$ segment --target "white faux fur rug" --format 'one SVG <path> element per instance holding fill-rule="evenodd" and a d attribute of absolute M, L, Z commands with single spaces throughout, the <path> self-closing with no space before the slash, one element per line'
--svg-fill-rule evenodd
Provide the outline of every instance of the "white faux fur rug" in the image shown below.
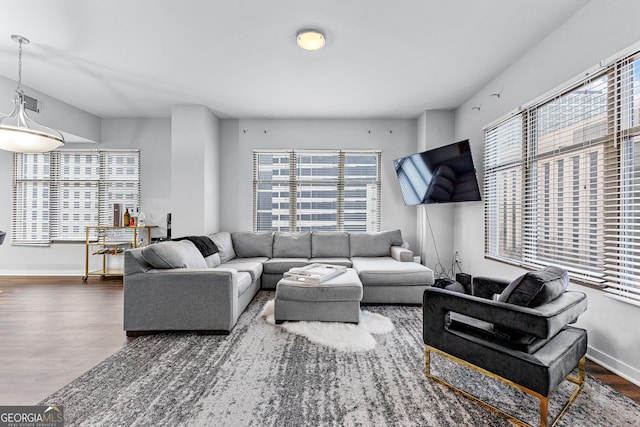
<path fill-rule="evenodd" d="M 393 331 L 394 327 L 390 319 L 379 314 L 361 310 L 360 315 L 360 321 L 359 325 L 335 322 L 304 321 L 294 322 L 285 322 L 278 326 L 289 332 L 305 337 L 312 342 L 346 352 L 368 351 L 376 347 L 376 341 L 372 334 L 385 334 Z M 269 300 L 265 305 L 260 315 L 270 324 L 275 325 L 274 310 L 274 300 Z"/>

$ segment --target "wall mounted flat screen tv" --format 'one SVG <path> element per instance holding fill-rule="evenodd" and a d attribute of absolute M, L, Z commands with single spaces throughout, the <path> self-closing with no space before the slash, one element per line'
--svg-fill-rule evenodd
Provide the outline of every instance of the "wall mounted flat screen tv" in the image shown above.
<path fill-rule="evenodd" d="M 481 197 L 468 139 L 459 142 L 394 160 L 395 168 L 400 185 L 405 205 L 411 205 L 473 201 L 480 201 Z"/>

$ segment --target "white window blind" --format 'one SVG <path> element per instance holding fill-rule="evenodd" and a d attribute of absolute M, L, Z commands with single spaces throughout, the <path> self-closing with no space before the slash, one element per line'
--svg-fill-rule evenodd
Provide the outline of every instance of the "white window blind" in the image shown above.
<path fill-rule="evenodd" d="M 13 160 L 13 244 L 25 243 L 38 244 L 48 244 L 50 240 L 50 216 L 51 184 L 50 180 L 51 174 L 51 153 L 45 154 L 15 154 Z"/>
<path fill-rule="evenodd" d="M 381 151 L 307 150 L 260 151 L 256 150 L 254 154 L 254 230 L 259 231 L 378 231 L 380 219 L 380 169 Z"/>
<path fill-rule="evenodd" d="M 98 224 L 99 203 L 100 160 L 97 152 L 60 152 L 51 153 L 52 165 L 52 177 L 51 181 L 52 193 L 50 212 L 51 218 L 51 240 L 85 240 L 85 226 Z"/>
<path fill-rule="evenodd" d="M 606 195 L 604 253 L 604 268 L 607 291 L 616 296 L 631 299 L 640 303 L 640 55 L 637 54 L 616 63 L 609 72 L 611 79 L 615 82 L 613 100 L 613 104 L 617 107 L 612 117 L 611 127 L 614 136 L 613 147 L 606 151 L 606 160 L 607 170 L 604 175 L 604 191 Z"/>
<path fill-rule="evenodd" d="M 138 150 L 61 150 L 43 154 L 14 154 L 14 177 L 13 244 L 36 245 L 48 244 L 54 241 L 85 241 L 85 227 L 89 225 L 113 225 L 113 203 L 121 203 L 131 211 L 139 206 L 140 192 L 140 155 Z"/>
<path fill-rule="evenodd" d="M 636 56 L 624 59 L 553 97 L 526 108 L 521 113 L 485 130 L 485 253 L 489 257 L 530 267 L 558 265 L 567 269 L 575 279 L 606 287 L 608 292 L 640 301 L 640 122 L 640 66 Z"/>
<path fill-rule="evenodd" d="M 522 135 L 523 129 L 521 116 L 517 116 L 500 125 L 487 131 L 485 137 L 485 177 L 484 181 L 485 203 L 485 246 L 487 255 L 509 259 L 520 259 L 522 255 L 522 177 L 523 173 L 522 164 Z"/>

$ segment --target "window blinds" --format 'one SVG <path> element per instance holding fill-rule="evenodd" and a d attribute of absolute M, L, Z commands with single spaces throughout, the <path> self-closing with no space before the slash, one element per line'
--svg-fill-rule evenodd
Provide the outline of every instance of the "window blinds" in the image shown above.
<path fill-rule="evenodd" d="M 41 245 L 50 243 L 50 220 L 49 211 L 51 196 L 51 153 L 45 154 L 14 154 L 13 159 L 13 236 L 12 240 L 14 244 L 28 244 Z"/>
<path fill-rule="evenodd" d="M 636 56 L 625 59 L 545 100 L 526 108 L 515 116 L 485 130 L 485 249 L 487 256 L 530 267 L 537 267 L 554 264 L 564 267 L 577 279 L 605 287 L 613 294 L 640 301 L 640 115 L 640 64 Z"/>
<path fill-rule="evenodd" d="M 50 208 L 51 240 L 85 240 L 85 226 L 98 224 L 99 206 L 100 157 L 99 153 L 90 151 L 82 152 L 78 151 L 72 152 L 52 152 L 51 203 Z"/>
<path fill-rule="evenodd" d="M 121 203 L 131 211 L 139 206 L 140 192 L 140 154 L 138 150 L 60 150 L 43 154 L 14 154 L 14 177 L 13 244 L 36 245 L 48 244 L 52 241 L 85 241 L 85 227 L 89 225 L 113 225 L 113 203 Z"/>
<path fill-rule="evenodd" d="M 256 151 L 254 153 L 254 231 L 271 231 L 378 231 L 380 220 L 380 151 L 308 150 Z"/>
<path fill-rule="evenodd" d="M 636 54 L 615 64 L 608 73 L 616 84 L 612 86 L 612 103 L 616 108 L 611 117 L 612 121 L 611 126 L 614 138 L 613 145 L 606 153 L 607 170 L 604 175 L 604 191 L 606 195 L 604 249 L 604 269 L 607 291 L 614 296 L 628 298 L 640 303 L 640 55 Z"/>
<path fill-rule="evenodd" d="M 497 127 L 487 130 L 485 137 L 485 174 L 484 181 L 485 203 L 485 246 L 487 255 L 500 258 L 520 260 L 522 253 L 522 177 L 523 173 L 522 164 L 522 136 L 523 128 L 521 116 L 516 116 Z"/>
<path fill-rule="evenodd" d="M 553 264 L 560 265 L 587 280 L 598 283 L 602 281 L 602 264 L 597 254 L 602 253 L 604 206 L 604 189 L 602 182 L 604 171 L 604 152 L 607 141 L 611 142 L 611 136 L 607 130 L 607 118 L 610 105 L 607 74 L 596 76 L 571 90 L 529 110 L 526 115 L 526 153 L 524 183 L 526 202 L 523 257 L 525 261 L 545 265 Z"/>

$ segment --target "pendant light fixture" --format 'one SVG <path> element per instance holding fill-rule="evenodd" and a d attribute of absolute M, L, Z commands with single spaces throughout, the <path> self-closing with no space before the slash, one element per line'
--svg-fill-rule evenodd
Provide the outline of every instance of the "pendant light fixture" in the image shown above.
<path fill-rule="evenodd" d="M 58 131 L 40 124 L 36 122 L 28 116 L 25 110 L 25 96 L 23 92 L 21 83 L 22 63 L 22 46 L 30 43 L 27 38 L 17 35 L 12 35 L 11 38 L 19 44 L 18 65 L 18 84 L 15 92 L 13 109 L 9 116 L 0 119 L 0 149 L 13 152 L 24 153 L 41 153 L 50 151 L 56 149 L 64 144 L 64 136 Z"/>

